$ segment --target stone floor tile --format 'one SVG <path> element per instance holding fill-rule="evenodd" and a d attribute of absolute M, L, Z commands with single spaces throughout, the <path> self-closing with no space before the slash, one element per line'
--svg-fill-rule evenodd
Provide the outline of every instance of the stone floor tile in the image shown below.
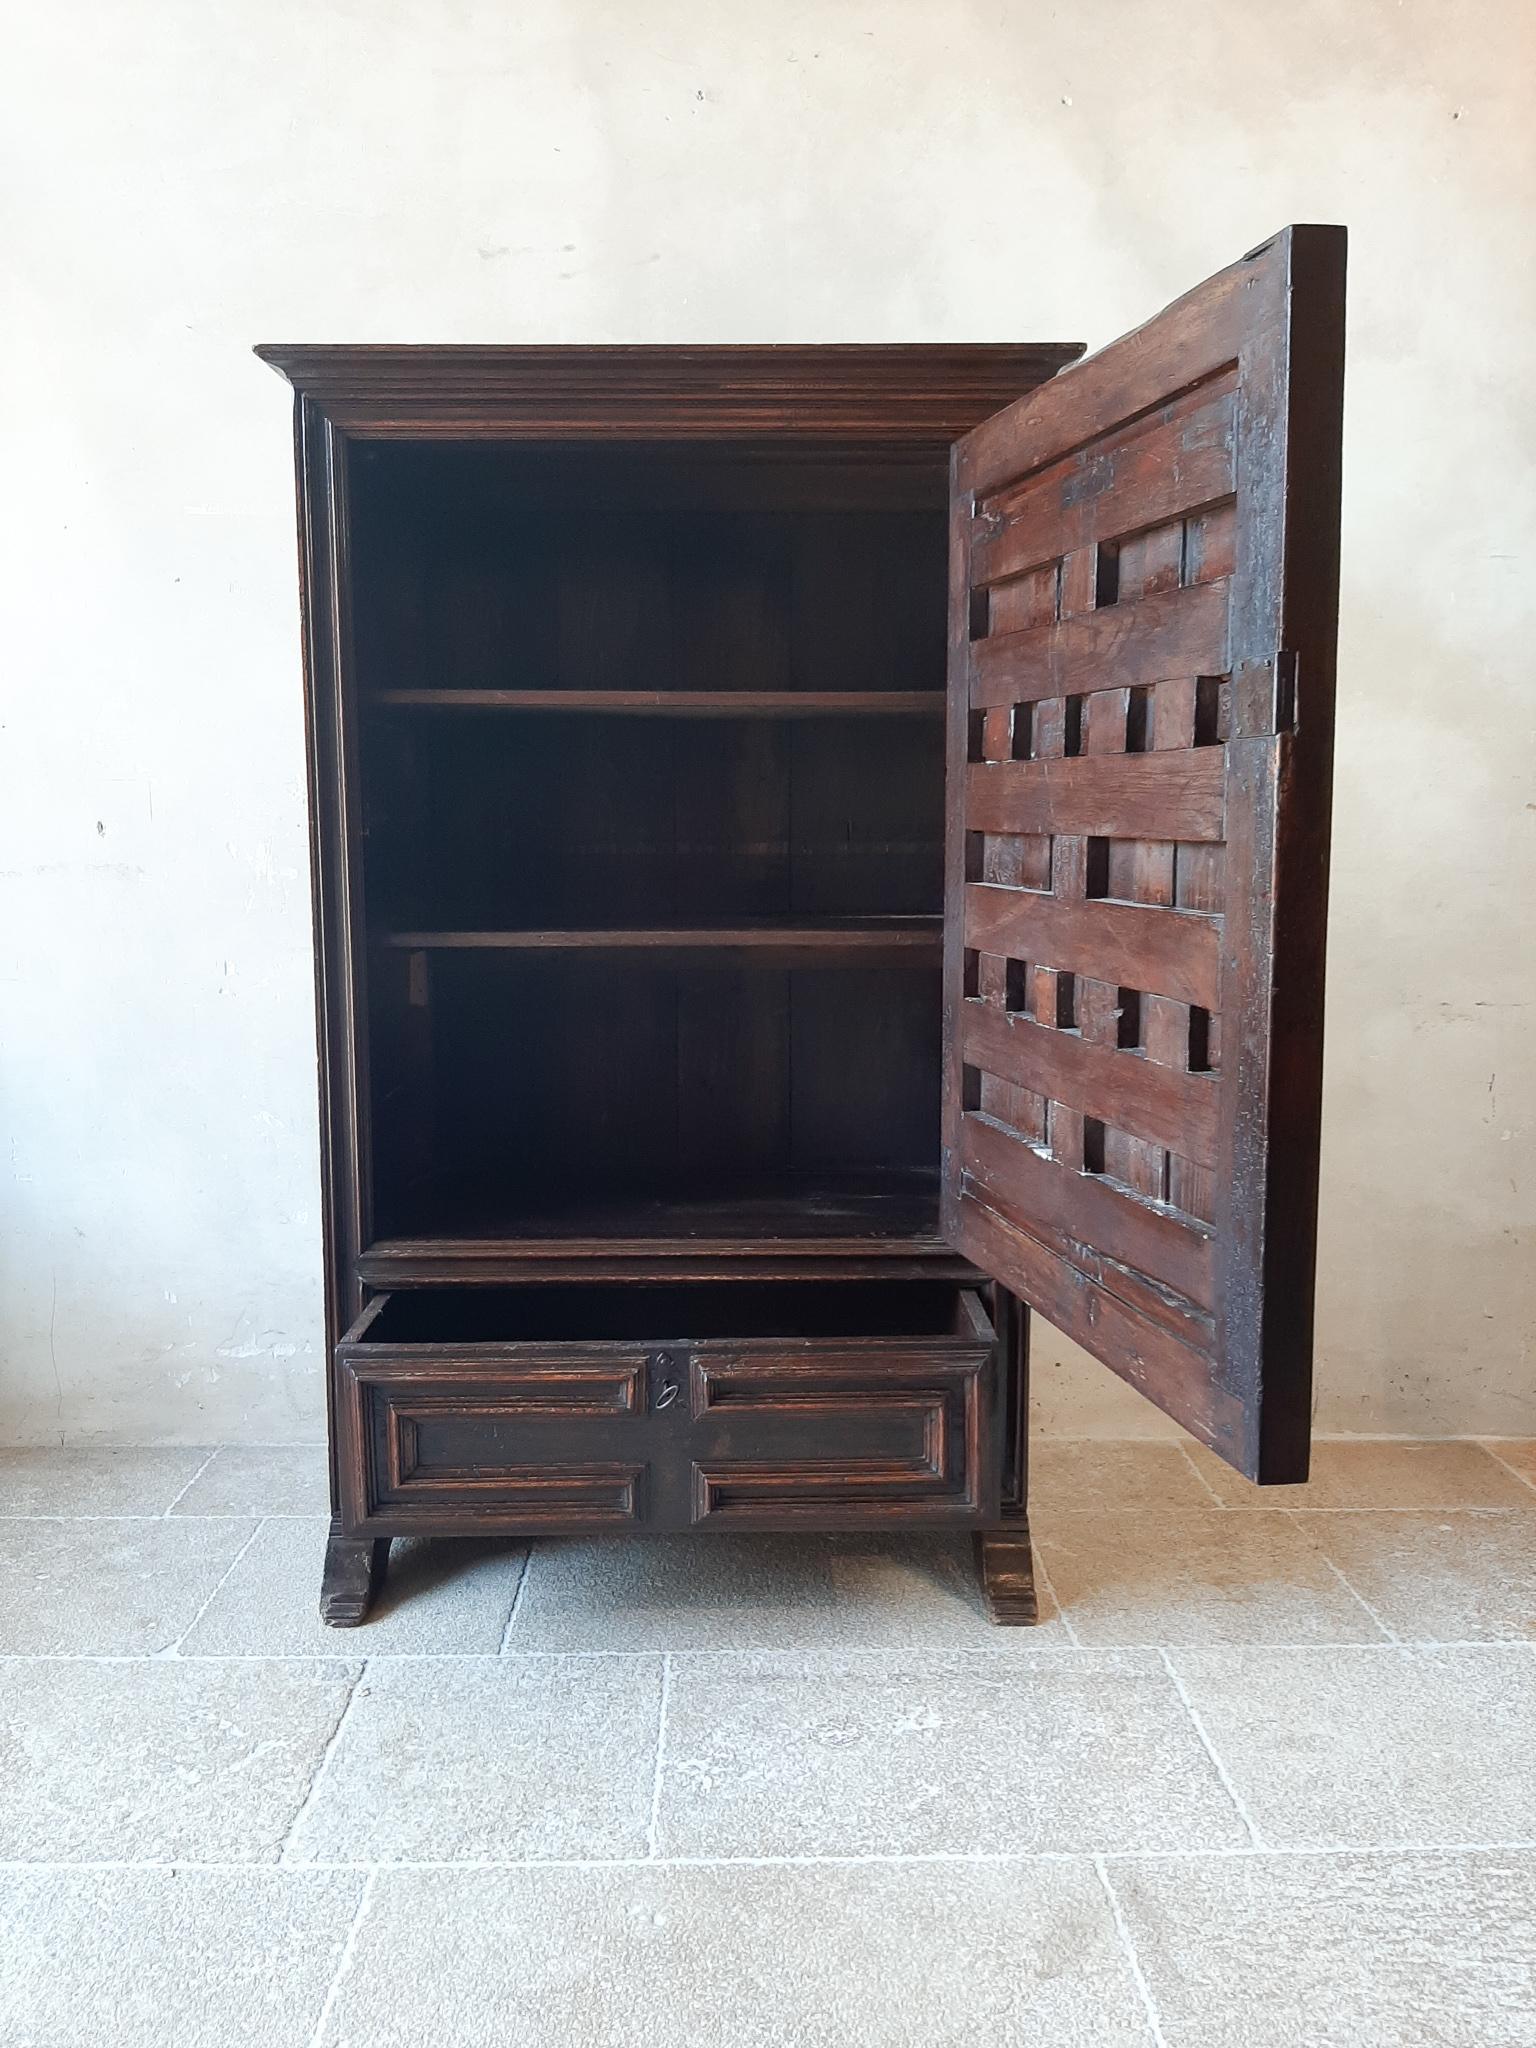
<path fill-rule="evenodd" d="M 1007 1647 L 1067 1639 L 1042 1590 L 1043 1623 L 1033 1628 L 1001 1629 L 990 1622 L 981 1601 L 970 1536 L 892 1536 L 707 1536 L 600 1542 L 560 1541 L 536 1546 L 508 1648 L 525 1651 L 748 1649 L 798 1647 Z"/>
<path fill-rule="evenodd" d="M 1204 1447 L 1192 1442 L 1189 1453 L 1210 1488 L 1228 1507 L 1267 1509 L 1286 1507 L 1320 1510 L 1536 1507 L 1532 1494 L 1483 1447 L 1472 1441 L 1415 1442 L 1323 1439 L 1313 1444 L 1309 1482 L 1299 1486 L 1257 1487 Z"/>
<path fill-rule="evenodd" d="M 493 2040 L 530 2048 L 668 2048 L 729 2042 L 732 2048 L 921 2048 L 984 2041 L 1006 2048 L 1148 2048 L 1142 2006 L 1104 1892 L 1086 1863 L 400 1873 L 380 1876 L 318 2048 L 479 2048 Z"/>
<path fill-rule="evenodd" d="M 1202 1726 L 1266 1845 L 1278 1848 L 1445 1846 L 1536 1841 L 1536 1657 L 1523 1644 L 1440 1650 L 1394 1648 L 1176 1650 L 1170 1659 Z"/>
<path fill-rule="evenodd" d="M 1067 1620 L 1080 1641 L 1094 1645 L 1351 1642 L 1382 1640 L 1382 1633 L 1333 1571 L 1315 1542 L 1285 1513 L 1242 1515 L 1214 1507 L 1161 1513 L 1084 1515 L 1041 1514 L 1032 1522 L 1036 1543 Z"/>
<path fill-rule="evenodd" d="M 1485 1446 L 1490 1453 L 1518 1475 L 1531 1491 L 1536 1492 L 1536 1439 L 1523 1440 L 1497 1439 L 1488 1441 Z"/>
<path fill-rule="evenodd" d="M 369 1665 L 311 1801 L 292 1836 L 288 1855 L 297 1862 L 640 1857 L 647 1853 L 662 1691 L 662 1660 L 639 1657 L 509 1658 L 480 1660 L 410 1659 Z"/>
<path fill-rule="evenodd" d="M 241 1521 L 126 1520 L 0 1521 L 0 1654 L 137 1654 L 167 1649 L 186 1631 L 253 1532 Z"/>
<path fill-rule="evenodd" d="M 0 1925 L 5 1931 L 0 1977 L 0 2040 L 17 2048 L 294 2048 L 308 2048 L 367 1880 L 361 1873 L 312 1873 L 253 1869 L 247 1872 L 145 1870 L 0 1872 Z"/>
<path fill-rule="evenodd" d="M 330 1516 L 327 1454 L 323 1446 L 293 1447 L 228 1447 L 218 1452 L 172 1510 L 176 1515 Z"/>
<path fill-rule="evenodd" d="M 1108 1870 L 1169 2048 L 1390 2048 L 1532 2048 L 1536 2041 L 1536 1857 L 1515 1852 L 1423 1856 L 1298 1856 L 1113 1862 Z"/>
<path fill-rule="evenodd" d="M 1536 1512 L 1463 1512 L 1419 1514 L 1297 1515 L 1295 1519 L 1338 1566 L 1387 1627 L 1405 1641 L 1444 1642 L 1536 1639 Z"/>
<path fill-rule="evenodd" d="M 1031 1654 L 766 1653 L 673 1659 L 663 1753 L 657 1848 L 667 1856 L 988 1854 L 1239 1846 L 1250 1840 L 1159 1659 L 1154 1654 L 1042 1650 Z"/>
<path fill-rule="evenodd" d="M 1212 1497 L 1178 1444 L 1151 1442 L 1114 1442 L 1042 1438 L 1032 1445 L 1029 1466 L 1030 1511 L 1132 1511 L 1211 1507 Z"/>
<path fill-rule="evenodd" d="M 294 1663 L 164 1660 L 13 1662 L 0 1667 L 0 1861 L 275 1861 L 345 1706 L 360 1666 L 311 1660 Z"/>
<path fill-rule="evenodd" d="M 186 1654 L 269 1655 L 487 1654 L 498 1650 L 522 1574 L 525 1552 L 495 1538 L 403 1539 L 392 1544 L 385 1584 L 368 1621 L 357 1629 L 330 1629 L 319 1620 L 318 1605 L 328 1523 L 311 1519 L 278 1519 L 262 1524 L 257 1537 L 183 1646 Z M 242 1527 L 238 1521 L 204 1526 Z"/>
<path fill-rule="evenodd" d="M 0 1449 L 0 1516 L 94 1516 L 163 1514 L 211 1456 L 208 1448 L 184 1447 L 128 1448 Z"/>

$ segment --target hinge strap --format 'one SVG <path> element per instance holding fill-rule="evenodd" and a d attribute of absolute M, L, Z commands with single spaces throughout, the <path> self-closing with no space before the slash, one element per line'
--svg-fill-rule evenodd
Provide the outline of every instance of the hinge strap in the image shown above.
<path fill-rule="evenodd" d="M 1231 738 L 1265 737 L 1295 730 L 1298 716 L 1298 662 L 1295 652 L 1283 649 L 1267 661 L 1242 664 L 1232 672 Z"/>

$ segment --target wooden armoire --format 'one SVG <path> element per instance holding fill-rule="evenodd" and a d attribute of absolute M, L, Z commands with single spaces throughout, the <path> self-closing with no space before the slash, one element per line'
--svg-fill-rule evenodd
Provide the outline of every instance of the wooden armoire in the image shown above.
<path fill-rule="evenodd" d="M 338 1625 L 364 1620 L 394 1535 L 971 1529 L 993 1615 L 1033 1618 L 1026 1487 L 1028 1313 L 1035 1308 L 1253 1479 L 1295 1482 L 1307 1467 L 1337 583 L 1345 234 L 1314 225 L 1288 229 L 1094 357 L 1073 346 L 729 347 L 263 347 L 295 389 L 317 949 L 334 1505 L 321 1611 Z"/>

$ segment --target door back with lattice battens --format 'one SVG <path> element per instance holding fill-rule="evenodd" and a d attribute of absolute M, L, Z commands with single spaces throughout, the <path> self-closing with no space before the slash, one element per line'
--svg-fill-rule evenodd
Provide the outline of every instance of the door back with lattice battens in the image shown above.
<path fill-rule="evenodd" d="M 951 1242 L 1251 1476 L 1269 1482 L 1304 1478 L 1309 1417 L 1337 589 L 1344 254 L 1342 229 L 1295 226 L 958 443 L 953 470 L 947 883 L 944 1222 Z"/>

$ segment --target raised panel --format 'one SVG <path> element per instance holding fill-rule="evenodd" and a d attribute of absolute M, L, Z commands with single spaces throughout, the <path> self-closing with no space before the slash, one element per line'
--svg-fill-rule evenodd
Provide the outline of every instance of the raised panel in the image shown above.
<path fill-rule="evenodd" d="M 508 1456 L 509 1444 L 493 1425 L 508 1418 L 493 1405 L 449 1402 L 433 1407 L 406 1408 L 389 1401 L 381 1404 L 384 1439 L 384 1484 L 375 1506 L 422 1496 L 466 1495 L 515 1511 L 542 1525 L 562 1520 L 634 1522 L 639 1519 L 639 1487 L 645 1467 L 618 1461 L 584 1461 L 567 1457 L 544 1464 L 518 1463 Z"/>
<path fill-rule="evenodd" d="M 974 1519 L 981 1509 L 984 1485 L 983 1406 L 990 1384 L 992 1357 L 989 1350 L 950 1363 L 930 1356 L 824 1355 L 811 1359 L 699 1355 L 692 1360 L 691 1389 L 695 1423 L 692 1501 L 694 1520 L 758 1525 L 813 1520 L 826 1527 L 899 1515 L 920 1520 Z"/>
<path fill-rule="evenodd" d="M 358 1480 L 369 1516 L 440 1518 L 457 1514 L 549 1530 L 636 1524 L 644 1517 L 648 1443 L 637 1431 L 643 1395 L 641 1369 L 573 1365 L 565 1368 L 450 1361 L 444 1377 L 432 1377 L 418 1360 L 368 1362 L 364 1377 L 349 1375 L 360 1453 Z"/>

